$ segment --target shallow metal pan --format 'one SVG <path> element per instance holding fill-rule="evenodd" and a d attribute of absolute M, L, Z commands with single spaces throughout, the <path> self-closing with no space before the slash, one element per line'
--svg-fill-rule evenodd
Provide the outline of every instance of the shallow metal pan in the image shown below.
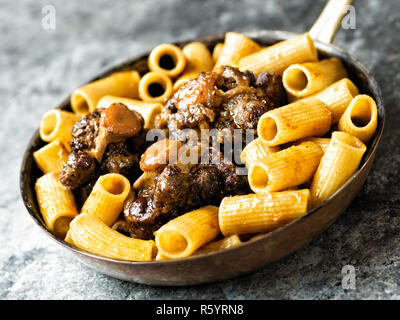
<path fill-rule="evenodd" d="M 253 271 L 261 267 L 277 261 L 301 248 L 326 229 L 343 213 L 362 186 L 369 172 L 383 131 L 385 116 L 384 106 L 381 91 L 372 74 L 354 57 L 334 45 L 316 40 L 316 44 L 320 57 L 336 57 L 342 60 L 349 71 L 351 80 L 357 85 L 361 92 L 372 96 L 376 101 L 378 108 L 378 125 L 375 135 L 368 144 L 368 149 L 356 173 L 336 192 L 327 200 L 300 218 L 254 241 L 245 243 L 237 247 L 218 252 L 176 260 L 140 262 L 132 261 L 123 261 L 100 256 L 83 251 L 59 239 L 49 232 L 45 225 L 38 209 L 34 188 L 35 181 L 41 174 L 33 159 L 32 153 L 45 144 L 40 139 L 38 129 L 29 142 L 23 158 L 20 174 L 20 187 L 23 200 L 28 212 L 40 229 L 63 248 L 87 265 L 103 273 L 120 279 L 154 285 L 189 285 L 216 281 L 230 278 Z M 100 78 L 117 71 L 135 69 L 144 74 L 147 70 L 147 53 L 130 59 L 99 74 L 88 82 Z M 243 33 L 263 45 L 267 45 L 296 36 L 296 34 L 281 31 L 257 30 Z M 216 43 L 224 41 L 224 34 L 217 34 L 189 40 L 175 44 L 182 46 L 186 43 L 193 41 L 201 41 L 211 49 Z M 331 41 L 336 28 L 332 26 L 314 38 L 325 36 L 325 40 Z M 59 104 L 58 108 L 70 110 L 69 96 Z M 339 20 L 339 13 L 335 19 Z"/>

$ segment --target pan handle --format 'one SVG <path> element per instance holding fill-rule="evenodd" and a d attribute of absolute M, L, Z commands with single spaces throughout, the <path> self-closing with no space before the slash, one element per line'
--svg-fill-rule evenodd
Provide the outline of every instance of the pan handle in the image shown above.
<path fill-rule="evenodd" d="M 314 40 L 316 40 L 327 43 L 331 43 L 339 26 L 343 17 L 346 13 L 348 9 L 348 6 L 352 4 L 354 0 L 329 0 L 322 12 L 310 30 L 309 33 Z"/>

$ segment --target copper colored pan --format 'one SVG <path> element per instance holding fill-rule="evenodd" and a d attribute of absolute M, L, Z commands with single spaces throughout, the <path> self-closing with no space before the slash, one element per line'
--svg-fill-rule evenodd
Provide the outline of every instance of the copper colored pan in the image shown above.
<path fill-rule="evenodd" d="M 30 215 L 43 232 L 84 263 L 98 271 L 120 279 L 154 285 L 189 285 L 216 281 L 230 278 L 253 271 L 263 266 L 277 261 L 299 249 L 331 225 L 348 206 L 362 186 L 370 170 L 383 129 L 385 114 L 381 91 L 376 81 L 370 72 L 357 59 L 341 49 L 329 43 L 332 39 L 343 14 L 342 9 L 352 1 L 335 0 L 329 2 L 323 13 L 309 33 L 314 37 L 320 57 L 336 57 L 342 60 L 349 71 L 351 80 L 359 87 L 361 93 L 368 94 L 374 98 L 378 107 L 378 127 L 374 136 L 368 145 L 368 149 L 357 172 L 334 194 L 327 200 L 300 218 L 254 241 L 224 251 L 177 260 L 138 262 L 123 261 L 100 256 L 83 251 L 59 239 L 48 231 L 38 210 L 34 187 L 35 181 L 41 174 L 33 159 L 32 153 L 44 145 L 37 130 L 28 145 L 23 158 L 20 175 L 20 187 L 23 200 Z M 267 45 L 296 36 L 296 34 L 280 31 L 259 30 L 242 33 L 263 45 Z M 144 74 L 147 70 L 146 53 L 113 67 L 90 80 L 98 79 L 117 71 L 135 69 Z M 192 41 L 201 41 L 211 49 L 219 42 L 223 42 L 224 34 L 217 34 L 176 43 L 181 46 Z M 69 96 L 57 108 L 70 110 Z"/>

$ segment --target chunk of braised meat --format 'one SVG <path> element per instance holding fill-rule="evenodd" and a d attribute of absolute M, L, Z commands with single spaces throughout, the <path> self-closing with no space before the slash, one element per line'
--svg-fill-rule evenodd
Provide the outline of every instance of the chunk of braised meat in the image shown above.
<path fill-rule="evenodd" d="M 105 152 L 100 166 L 100 170 L 104 173 L 118 173 L 127 176 L 131 175 L 134 171 L 138 169 L 139 165 L 139 159 L 137 154 L 132 154 L 128 149 L 128 144 L 124 141 L 125 142 L 113 143 L 108 145 Z"/>
<path fill-rule="evenodd" d="M 70 143 L 71 151 L 80 151 L 87 150 L 91 149 L 95 147 L 95 139 L 98 135 L 100 122 L 101 113 L 104 109 L 99 109 L 95 111 L 86 115 L 80 120 L 75 124 L 72 130 L 72 139 Z"/>
<path fill-rule="evenodd" d="M 226 131 L 230 132 L 234 129 L 256 129 L 258 120 L 262 114 L 274 108 L 286 104 L 287 99 L 280 75 L 273 73 L 262 73 L 256 77 L 251 71 L 241 72 L 236 68 L 228 66 L 223 66 L 215 72 L 200 73 L 199 77 L 182 85 L 169 100 L 156 121 L 156 126 L 160 128 L 168 128 L 171 137 L 180 140 L 184 140 L 188 137 L 181 130 L 188 127 L 197 130 L 215 128 L 221 132 Z"/>
<path fill-rule="evenodd" d="M 215 123 L 215 127 L 219 129 L 227 128 L 240 129 L 256 129 L 258 121 L 262 114 L 272 109 L 280 106 L 286 103 L 286 95 L 280 75 L 272 73 L 262 73 L 257 77 L 249 71 L 243 73 L 234 67 L 224 66 L 215 86 L 224 91 L 224 98 L 221 107 L 220 116 Z"/>
<path fill-rule="evenodd" d="M 69 156 L 68 161 L 64 164 L 63 168 L 60 173 L 59 179 L 62 184 L 70 189 L 74 189 L 83 184 L 95 178 L 98 174 L 97 172 L 98 164 L 94 157 L 84 150 L 73 150 Z"/>
<path fill-rule="evenodd" d="M 98 164 L 96 160 L 89 151 L 95 147 L 95 139 L 98 135 L 100 122 L 101 112 L 103 110 L 97 110 L 86 115 L 73 126 L 72 133 L 72 139 L 70 143 L 71 151 L 68 160 L 64 165 L 60 173 L 59 178 L 61 183 L 70 189 L 74 189 L 94 179 L 98 176 L 97 170 Z"/>
<path fill-rule="evenodd" d="M 143 192 L 139 191 L 137 198 L 133 200 L 129 200 L 125 203 L 124 216 L 130 227 L 130 233 L 135 237 L 145 239 L 149 239 L 153 238 L 153 233 L 168 221 L 186 212 L 199 207 L 212 204 L 218 206 L 222 198 L 229 195 L 250 193 L 246 177 L 242 176 L 236 175 L 236 166 L 224 158 L 220 152 L 210 148 L 207 163 L 191 164 L 187 166 L 183 166 L 178 164 L 169 164 L 161 168 L 161 172 L 154 178 L 154 185 Z"/>
<path fill-rule="evenodd" d="M 222 101 L 220 93 L 214 89 L 215 83 L 218 77 L 218 74 L 211 72 L 201 72 L 197 78 L 182 85 L 168 101 L 162 111 L 159 124 L 163 127 L 170 122 L 175 122 L 178 129 L 191 128 L 197 127 L 204 122 L 213 122 L 216 116 Z"/>
<path fill-rule="evenodd" d="M 141 141 L 138 148 L 130 146 L 136 142 L 146 137 L 141 134 L 137 134 L 141 131 L 142 120 L 141 116 L 121 104 L 114 104 L 105 109 L 99 109 L 85 116 L 75 124 L 72 130 L 71 153 L 59 176 L 60 182 L 71 190 L 84 186 L 89 182 L 98 178 L 99 174 L 110 173 L 120 173 L 126 175 L 133 173 L 138 170 L 138 158 L 144 144 Z M 133 134 L 135 137 L 130 138 Z"/>

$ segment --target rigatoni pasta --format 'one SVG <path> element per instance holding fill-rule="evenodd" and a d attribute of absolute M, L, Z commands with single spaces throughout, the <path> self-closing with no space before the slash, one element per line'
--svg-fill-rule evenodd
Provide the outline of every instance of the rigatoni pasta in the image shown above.
<path fill-rule="evenodd" d="M 153 49 L 150 54 L 148 60 L 148 66 L 151 71 L 159 72 L 164 74 L 172 78 L 177 77 L 184 69 L 186 64 L 186 60 L 184 55 L 181 49 L 173 44 L 160 44 Z"/>
<path fill-rule="evenodd" d="M 166 99 L 170 97 L 173 91 L 173 85 L 171 80 L 168 76 L 161 72 L 157 71 L 152 71 L 154 72 L 149 72 L 145 74 L 142 78 L 139 83 L 139 95 L 142 100 L 146 102 L 162 102 Z"/>
<path fill-rule="evenodd" d="M 358 88 L 354 84 L 352 81 L 347 78 L 345 78 L 334 83 L 325 89 L 317 93 L 313 96 L 324 102 L 331 112 L 332 114 L 332 124 L 337 123 L 351 101 L 359 92 Z"/>
<path fill-rule="evenodd" d="M 170 221 L 155 232 L 155 240 L 158 248 L 161 254 L 169 258 L 180 258 L 189 256 L 197 249 L 213 239 L 220 233 L 218 225 L 218 207 L 212 206 L 206 206 L 199 209 L 192 211 Z"/>
<path fill-rule="evenodd" d="M 262 72 L 274 72 L 282 74 L 286 68 L 293 64 L 311 61 L 318 61 L 318 55 L 312 39 L 308 33 L 306 33 L 301 35 L 262 49 L 241 59 L 238 64 L 238 68 L 242 71 L 249 70 L 256 74 L 260 74 Z"/>
<path fill-rule="evenodd" d="M 375 102 L 370 96 L 366 95 L 357 95 L 350 103 L 350 104 L 340 119 L 338 125 L 338 129 L 347 133 L 351 134 L 359 139 L 364 142 L 368 142 L 372 137 L 377 127 L 377 107 Z"/>
<path fill-rule="evenodd" d="M 140 74 L 136 71 L 124 71 L 115 73 L 109 76 L 87 84 L 73 91 L 70 99 L 72 110 L 78 114 L 86 114 L 95 110 L 98 102 L 104 95 L 112 95 L 130 98 L 138 98 L 138 87 L 140 79 Z"/>
<path fill-rule="evenodd" d="M 329 145 L 325 153 L 322 158 L 318 168 L 314 176 L 310 190 L 311 190 L 312 207 L 314 207 L 321 203 L 334 193 L 338 188 L 344 184 L 357 169 L 366 150 L 366 147 L 362 141 L 348 133 L 336 131 L 332 133 L 332 137 Z"/>
<path fill-rule="evenodd" d="M 242 163 L 248 168 L 255 164 L 267 156 L 268 154 L 277 152 L 282 149 L 278 146 L 269 146 L 264 140 L 260 138 L 256 138 L 256 139 L 249 143 L 242 151 L 240 157 Z"/>
<path fill-rule="evenodd" d="M 300 142 L 298 143 L 306 141 L 310 141 L 318 145 L 322 150 L 325 153 L 329 144 L 331 139 L 330 138 L 314 137 L 306 137 L 308 138 L 304 138 L 298 141 Z"/>
<path fill-rule="evenodd" d="M 35 188 L 39 209 L 46 225 L 52 233 L 53 232 L 58 238 L 64 238 L 69 230 L 69 225 L 73 218 L 78 215 L 74 197 L 71 191 L 66 189 L 59 181 L 57 172 L 53 172 L 44 175 L 36 181 Z"/>
<path fill-rule="evenodd" d="M 252 194 L 240 196 L 225 197 L 220 204 L 219 217 L 219 226 L 224 236 L 228 236 L 234 234 L 247 234 L 271 231 L 305 214 L 308 208 L 310 196 L 310 192 L 307 188 L 302 190 L 286 191 L 257 194 Z"/>
<path fill-rule="evenodd" d="M 308 62 L 300 64 L 293 64 L 286 69 L 283 74 L 282 81 L 285 88 L 290 94 L 299 97 L 306 97 L 324 89 L 333 83 L 348 76 L 347 71 L 340 60 L 336 58 L 329 58 L 331 59 L 326 59 L 316 62 Z"/>
<path fill-rule="evenodd" d="M 69 143 L 71 140 L 71 134 L 72 128 L 77 121 L 81 118 L 81 116 L 70 112 L 56 109 L 46 112 L 41 121 L 39 131 L 41 139 L 46 142 L 50 142 L 58 140 L 69 150 L 70 148 Z"/>
<path fill-rule="evenodd" d="M 70 236 L 75 246 L 86 251 L 103 256 L 123 260 L 140 260 L 145 261 L 152 260 L 155 256 L 157 251 L 153 240 L 144 240 L 136 239 L 125 236 L 109 227 L 95 215 L 91 215 L 84 213 L 74 219 L 70 226 Z"/>
<path fill-rule="evenodd" d="M 95 215 L 108 226 L 111 226 L 117 219 L 123 207 L 123 203 L 129 194 L 130 190 L 130 184 L 127 178 L 119 174 L 114 173 L 110 173 L 100 177 L 95 184 L 92 191 L 82 207 L 81 211 L 91 215 Z"/>
<path fill-rule="evenodd" d="M 270 146 L 274 146 L 299 139 L 304 137 L 324 135 L 330 129 L 331 123 L 331 113 L 325 104 L 318 99 L 310 97 L 292 103 L 265 113 L 258 121 L 257 132 L 259 137 L 264 140 Z"/>
<path fill-rule="evenodd" d="M 216 62 L 214 66 L 214 71 L 221 66 L 226 65 L 236 67 L 238 63 L 241 58 L 258 51 L 262 48 L 252 40 L 242 34 L 234 32 L 226 32 L 224 44 L 221 51 L 218 56 L 218 60 Z"/>
<path fill-rule="evenodd" d="M 261 159 L 250 167 L 248 175 L 249 185 L 253 192 L 260 193 L 284 190 L 291 187 L 297 186 L 311 180 L 318 166 L 323 153 L 322 149 L 315 143 L 308 141 L 295 146 L 290 147 L 281 151 L 270 154 Z"/>
<path fill-rule="evenodd" d="M 33 156 L 38 167 L 44 174 L 54 172 L 60 172 L 62 168 L 64 163 L 67 161 L 69 153 L 62 143 L 58 140 L 54 140 L 53 142 L 49 143 L 33 153 Z"/>

